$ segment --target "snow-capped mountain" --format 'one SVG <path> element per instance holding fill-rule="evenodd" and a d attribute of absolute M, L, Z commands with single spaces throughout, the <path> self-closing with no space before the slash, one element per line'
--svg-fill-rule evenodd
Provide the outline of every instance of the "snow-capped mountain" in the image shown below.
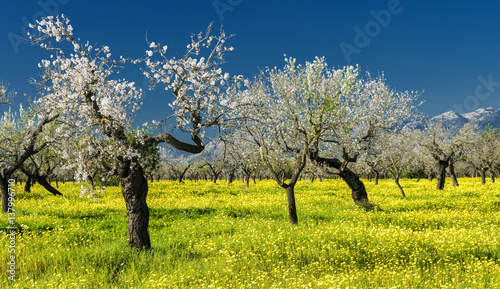
<path fill-rule="evenodd" d="M 427 118 L 418 121 L 414 121 L 407 124 L 406 125 L 412 128 L 417 129 L 423 129 L 426 122 L 441 122 L 443 126 L 454 131 L 457 131 L 461 128 L 467 123 L 475 123 L 481 128 L 485 128 L 488 124 L 495 128 L 500 128 L 500 109 L 495 109 L 490 107 L 485 109 L 481 108 L 476 110 L 476 111 L 460 114 L 453 111 L 449 111 L 437 116 L 435 116 L 429 119 Z"/>

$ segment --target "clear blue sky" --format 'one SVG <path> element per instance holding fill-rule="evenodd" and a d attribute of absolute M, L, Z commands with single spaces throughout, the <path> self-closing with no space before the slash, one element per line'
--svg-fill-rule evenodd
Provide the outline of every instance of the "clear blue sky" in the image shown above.
<path fill-rule="evenodd" d="M 45 54 L 38 49 L 23 43 L 12 43 L 13 34 L 22 35 L 25 23 L 46 14 L 63 13 L 69 17 L 78 38 L 102 45 L 109 45 L 114 56 L 141 57 L 147 48 L 145 36 L 147 30 L 149 40 L 168 45 L 171 50 L 183 53 L 191 34 L 203 31 L 212 20 L 216 29 L 222 24 L 227 32 L 236 36 L 229 41 L 235 50 L 227 55 L 225 71 L 250 77 L 266 66 L 284 66 L 283 55 L 292 56 L 302 63 L 311 60 L 316 56 L 325 56 L 330 66 L 338 67 L 350 64 L 358 64 L 373 75 L 384 72 L 388 82 L 394 89 L 424 91 L 420 99 L 427 102 L 420 108 L 423 113 L 432 116 L 451 110 L 466 112 L 482 107 L 500 108 L 500 1 L 426 1 L 422 0 L 306 1 L 277 0 L 273 1 L 253 0 L 199 0 L 165 1 L 47 0 L 34 1 L 16 0 L 4 0 L 0 5 L 0 81 L 6 82 L 18 91 L 34 95 L 37 91 L 30 86 L 28 79 L 41 73 L 36 65 Z M 146 93 L 142 110 L 136 123 L 162 118 L 171 96 L 162 91 Z M 145 86 L 142 77 L 131 80 Z"/>

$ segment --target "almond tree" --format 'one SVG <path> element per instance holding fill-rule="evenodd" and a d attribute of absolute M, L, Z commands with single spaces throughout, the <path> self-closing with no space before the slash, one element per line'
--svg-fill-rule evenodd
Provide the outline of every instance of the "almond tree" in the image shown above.
<path fill-rule="evenodd" d="M 198 153 L 204 150 L 203 133 L 206 128 L 220 123 L 227 108 L 221 101 L 237 80 L 222 72 L 219 66 L 224 62 L 223 57 L 224 53 L 232 49 L 224 46 L 228 37 L 223 31 L 217 36 L 211 35 L 211 26 L 206 32 L 193 36 L 185 54 L 179 58 L 167 56 L 167 46 L 150 42 L 144 61 L 146 65 L 144 73 L 150 80 L 152 85 L 162 85 L 173 99 L 170 105 L 177 123 L 176 127 L 190 134 L 192 143 L 179 140 L 172 133 L 157 129 L 156 134 L 149 136 L 140 130 L 133 130 L 133 113 L 141 107 L 141 92 L 133 83 L 117 76 L 118 70 L 130 61 L 124 57 L 113 58 L 109 46 L 94 47 L 88 42 L 83 42 L 73 35 L 73 28 L 65 15 L 55 17 L 48 16 L 30 26 L 39 32 L 29 37 L 31 43 L 51 53 L 50 58 L 41 61 L 39 65 L 43 70 L 42 79 L 36 83 L 41 86 L 42 96 L 38 104 L 45 109 L 54 108 L 60 113 L 63 123 L 67 128 L 76 127 L 85 135 L 92 137 L 104 137 L 106 141 L 100 151 L 114 160 L 112 172 L 120 181 L 128 217 L 128 236 L 130 245 L 139 248 L 150 248 L 151 244 L 148 231 L 149 211 L 146 201 L 148 186 L 141 160 L 150 148 L 162 143 L 166 143 L 177 149 L 192 153 Z M 151 121 L 155 124 L 166 124 L 166 120 L 161 122 Z"/>
<path fill-rule="evenodd" d="M 12 105 L 12 101 L 14 97 L 15 93 L 11 91 L 9 91 L 8 87 L 9 86 L 3 83 L 0 83 L 0 105 Z"/>
<path fill-rule="evenodd" d="M 167 169 L 168 167 L 168 171 L 172 177 L 176 179 L 179 183 L 183 183 L 184 182 L 184 178 L 189 169 L 192 167 L 193 163 L 194 162 L 190 161 L 182 156 L 175 158 L 171 157 L 173 156 L 169 156 L 166 158 L 162 159 L 162 163 Z"/>
<path fill-rule="evenodd" d="M 336 169 L 336 173 L 348 184 L 352 191 L 352 197 L 356 204 L 365 205 L 369 203 L 364 185 L 356 174 L 348 168 L 348 164 L 356 161 L 357 157 L 371 148 L 372 139 L 382 131 L 394 128 L 403 120 L 411 115 L 413 109 L 412 102 L 416 97 L 411 93 L 396 93 L 386 85 L 382 76 L 376 79 L 360 77 L 359 69 L 351 66 L 338 69 L 329 68 L 324 58 L 317 58 L 312 62 L 307 62 L 304 66 L 296 64 L 296 59 L 288 58 L 283 69 L 266 69 L 259 77 L 254 80 L 247 91 L 242 92 L 241 100 L 251 99 L 251 105 L 246 105 L 238 112 L 244 121 L 238 122 L 238 131 L 241 139 L 252 143 L 259 148 L 262 161 L 271 172 L 278 185 L 285 189 L 288 202 L 289 219 L 292 224 L 298 223 L 294 193 L 294 187 L 308 160 L 311 159 L 314 163 Z M 287 181 L 279 175 L 278 161 L 292 159 L 293 168 Z"/>
<path fill-rule="evenodd" d="M 247 188 L 249 187 L 250 179 L 259 170 L 263 169 L 260 160 L 259 149 L 253 143 L 247 142 L 240 140 L 242 139 L 229 139 L 225 141 L 227 150 L 227 154 L 231 162 L 234 163 L 237 169 L 241 170 Z"/>
<path fill-rule="evenodd" d="M 451 161 L 452 164 L 463 155 L 467 146 L 473 143 L 472 139 L 474 130 L 473 125 L 467 124 L 460 129 L 458 133 L 454 133 L 450 130 L 446 128 L 440 123 L 429 123 L 425 131 L 421 131 L 419 145 L 423 147 L 434 160 L 437 177 L 437 189 L 441 190 L 444 188 L 446 176 L 446 170 L 449 166 Z M 455 179 L 456 184 L 459 185 L 452 169 L 452 175 Z"/>
<path fill-rule="evenodd" d="M 402 173 L 408 170 L 411 165 L 412 158 L 414 153 L 414 149 L 416 146 L 415 140 L 412 136 L 411 131 L 404 129 L 397 132 L 395 131 L 389 132 L 382 135 L 376 140 L 376 146 L 381 162 L 386 164 L 387 171 L 389 172 L 404 198 L 406 197 L 404 191 L 399 182 Z"/>
<path fill-rule="evenodd" d="M 380 175 L 385 173 L 387 170 L 387 163 L 382 161 L 380 154 L 377 150 L 373 149 L 368 151 L 364 154 L 360 156 L 355 164 L 355 170 L 360 173 L 368 175 L 369 177 L 373 176 L 374 181 L 374 185 L 378 185 L 379 181 Z"/>
<path fill-rule="evenodd" d="M 2 201 L 2 212 L 7 212 L 8 208 L 8 181 L 13 174 L 20 169 L 27 160 L 42 150 L 54 140 L 44 137 L 43 130 L 46 125 L 51 123 L 59 116 L 48 109 L 45 113 L 41 113 L 32 109 L 25 111 L 21 106 L 17 114 L 10 111 L 4 112 L 0 119 L 0 185 Z"/>
<path fill-rule="evenodd" d="M 494 176 L 495 166 L 500 160 L 500 133 L 499 129 L 487 126 L 484 131 L 480 132 L 477 127 L 475 127 L 474 136 L 475 141 L 470 145 L 465 156 L 467 163 L 480 173 L 481 183 L 485 185 L 486 173 L 489 169 L 492 176 L 491 180 L 494 182 Z"/>

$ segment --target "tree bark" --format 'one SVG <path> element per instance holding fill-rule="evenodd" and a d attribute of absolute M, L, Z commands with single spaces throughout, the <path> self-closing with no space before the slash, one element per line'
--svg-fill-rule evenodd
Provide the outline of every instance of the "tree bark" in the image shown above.
<path fill-rule="evenodd" d="M 485 184 L 486 174 L 486 170 L 488 169 L 484 168 L 482 168 L 479 170 L 481 179 L 481 184 Z"/>
<path fill-rule="evenodd" d="M 452 181 L 452 185 L 455 186 L 459 186 L 459 185 L 455 171 L 454 166 L 454 161 L 449 161 L 449 167 L 448 167 Z"/>
<path fill-rule="evenodd" d="M 29 177 L 28 176 L 24 187 L 24 191 L 29 193 L 30 191 L 31 193 L 32 179 Z"/>
<path fill-rule="evenodd" d="M 438 160 L 437 167 L 437 187 L 435 187 L 439 190 L 441 190 L 444 188 L 446 176 L 446 169 L 449 165 L 449 160 Z"/>
<path fill-rule="evenodd" d="M 290 184 L 292 185 L 288 185 L 285 189 L 287 198 L 288 206 L 289 220 L 291 224 L 296 224 L 298 223 L 298 219 L 296 207 L 294 192 L 294 188 L 295 184 Z"/>
<path fill-rule="evenodd" d="M 403 189 L 400 184 L 399 181 L 399 176 L 397 177 L 395 177 L 394 180 L 400 191 L 403 197 L 406 198 L 406 196 Z"/>
<path fill-rule="evenodd" d="M 39 184 L 41 185 L 48 191 L 54 195 L 61 195 L 62 197 L 62 193 L 61 193 L 55 188 L 47 181 L 47 177 L 45 176 L 38 176 L 37 179 Z"/>
<path fill-rule="evenodd" d="M 235 179 L 235 171 L 233 170 L 232 169 L 229 173 L 228 180 L 228 184 L 231 184 Z"/>
<path fill-rule="evenodd" d="M 0 173 L 0 187 L 2 203 L 2 212 L 5 213 L 8 211 L 8 200 L 9 196 L 8 185 L 8 181 L 10 177 L 11 176 L 2 176 Z"/>
<path fill-rule="evenodd" d="M 379 172 L 375 170 L 374 171 L 375 174 L 374 179 L 374 185 L 378 185 L 379 177 Z"/>
<path fill-rule="evenodd" d="M 21 168 L 24 174 L 28 176 L 33 185 L 35 180 L 41 185 L 48 191 L 54 195 L 63 195 L 57 189 L 50 185 L 50 184 L 47 179 L 47 175 L 40 175 L 36 170 L 34 174 L 24 168 Z M 26 187 L 25 190 L 26 192 Z"/>
<path fill-rule="evenodd" d="M 250 176 L 251 175 L 246 174 L 245 177 L 246 187 L 249 188 Z"/>
<path fill-rule="evenodd" d="M 342 163 L 337 158 L 329 159 L 319 157 L 316 150 L 311 149 L 309 155 L 310 159 L 318 164 L 322 164 L 335 169 L 339 170 L 338 174 L 347 184 L 351 190 L 352 194 L 352 198 L 355 204 L 363 207 L 369 209 L 373 208 L 368 199 L 366 190 L 364 185 L 357 175 L 348 168 L 342 165 Z"/>
<path fill-rule="evenodd" d="M 149 218 L 149 209 L 146 200 L 148 189 L 148 183 L 142 168 L 139 164 L 130 164 L 130 162 L 126 162 L 122 167 L 120 174 L 121 187 L 123 196 L 125 201 L 128 218 L 128 241 L 131 246 L 136 248 L 145 249 L 151 248 L 150 236 L 148 232 Z"/>
<path fill-rule="evenodd" d="M 89 175 L 88 177 L 90 181 L 91 185 L 93 191 L 97 190 L 96 189 L 94 181 L 94 178 L 95 174 L 92 176 Z"/>
<path fill-rule="evenodd" d="M 494 171 L 490 169 L 490 174 L 491 182 L 494 183 L 495 182 L 495 178 Z"/>
<path fill-rule="evenodd" d="M 370 204 L 369 203 L 365 187 L 363 183 L 356 174 L 346 167 L 344 170 L 339 171 L 338 175 L 345 181 L 351 190 L 351 195 L 353 200 L 356 204 L 365 207 Z"/>

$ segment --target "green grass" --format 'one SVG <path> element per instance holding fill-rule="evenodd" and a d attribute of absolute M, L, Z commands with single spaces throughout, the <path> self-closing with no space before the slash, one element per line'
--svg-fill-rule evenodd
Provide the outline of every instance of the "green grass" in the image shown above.
<path fill-rule="evenodd" d="M 460 188 L 447 186 L 444 191 L 436 191 L 434 182 L 403 180 L 402 184 L 408 197 L 403 199 L 393 181 L 383 180 L 377 186 L 365 181 L 370 200 L 382 210 L 367 212 L 356 207 L 350 198 L 350 191 L 342 181 L 332 180 L 299 183 L 295 189 L 299 221 L 298 227 L 288 224 L 285 192 L 271 181 L 261 181 L 247 189 L 242 181 L 229 185 L 224 180 L 216 184 L 205 182 L 188 182 L 181 184 L 170 182 L 151 183 L 148 198 L 151 213 L 150 228 L 153 250 L 140 251 L 127 247 L 127 216 L 119 187 L 110 187 L 96 201 L 79 197 L 79 184 L 66 184 L 59 187 L 64 197 L 55 197 L 36 186 L 32 193 L 19 192 L 16 196 L 16 222 L 23 228 L 16 238 L 16 282 L 8 282 L 7 263 L 10 257 L 8 251 L 8 237 L 3 231 L 0 238 L 2 266 L 0 288 L 9 284 L 19 288 L 310 288 L 500 288 L 500 183 L 481 185 L 479 179 L 460 179 Z M 0 220 L 1 227 L 5 228 L 9 222 L 4 214 Z"/>

